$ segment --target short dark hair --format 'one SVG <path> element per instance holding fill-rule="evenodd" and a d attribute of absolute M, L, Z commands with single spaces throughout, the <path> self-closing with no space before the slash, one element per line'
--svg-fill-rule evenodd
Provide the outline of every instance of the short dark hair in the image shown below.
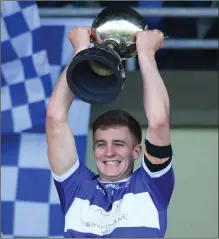
<path fill-rule="evenodd" d="M 111 127 L 120 126 L 124 126 L 128 127 L 128 128 L 137 141 L 138 144 L 140 144 L 142 139 L 142 133 L 141 128 L 139 123 L 132 115 L 127 112 L 123 110 L 117 109 L 113 109 L 115 110 L 109 110 L 106 112 L 100 115 L 93 123 L 92 127 L 93 133 L 93 137 L 95 132 L 98 129 L 105 129 Z"/>

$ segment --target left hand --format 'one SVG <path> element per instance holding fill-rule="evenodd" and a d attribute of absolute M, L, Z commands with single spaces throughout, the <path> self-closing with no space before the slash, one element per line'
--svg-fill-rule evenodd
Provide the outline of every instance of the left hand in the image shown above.
<path fill-rule="evenodd" d="M 147 30 L 143 31 L 139 31 L 136 35 L 136 45 L 138 54 L 141 53 L 145 54 L 150 53 L 154 54 L 162 47 L 164 38 L 164 34 L 161 31 L 157 30 Z"/>

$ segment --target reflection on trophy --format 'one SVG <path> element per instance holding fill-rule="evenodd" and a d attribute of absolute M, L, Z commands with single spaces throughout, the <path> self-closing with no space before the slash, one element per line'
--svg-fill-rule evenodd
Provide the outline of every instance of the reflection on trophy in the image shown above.
<path fill-rule="evenodd" d="M 94 45 L 93 47 L 83 50 L 76 55 L 70 64 L 67 73 L 67 81 L 70 88 L 74 94 L 84 101 L 90 103 L 106 103 L 112 101 L 117 98 L 123 87 L 125 79 L 125 73 L 122 61 L 135 56 L 137 53 L 136 51 L 135 36 L 137 32 L 147 29 L 147 25 L 144 19 L 141 15 L 131 8 L 127 7 L 120 9 L 116 9 L 107 7 L 96 16 L 91 28 L 91 41 Z"/>

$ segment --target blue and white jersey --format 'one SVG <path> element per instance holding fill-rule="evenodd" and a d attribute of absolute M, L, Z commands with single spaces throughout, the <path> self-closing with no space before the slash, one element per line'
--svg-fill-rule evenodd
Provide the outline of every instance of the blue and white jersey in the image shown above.
<path fill-rule="evenodd" d="M 60 200 L 62 209 L 65 215 L 65 222 L 64 237 L 71 238 L 153 238 L 163 238 L 167 227 L 167 210 L 174 186 L 174 175 L 172 166 L 172 162 L 165 168 L 158 172 L 151 173 L 142 159 L 142 166 L 138 169 L 127 179 L 116 183 L 108 182 L 101 183 L 97 176 L 78 160 L 71 170 L 61 177 L 53 176 Z"/>

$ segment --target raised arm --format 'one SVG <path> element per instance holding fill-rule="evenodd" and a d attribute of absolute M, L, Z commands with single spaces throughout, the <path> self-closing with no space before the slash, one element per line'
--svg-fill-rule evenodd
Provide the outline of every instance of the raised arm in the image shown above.
<path fill-rule="evenodd" d="M 156 62 L 155 57 L 156 51 L 160 49 L 162 45 L 164 37 L 163 33 L 157 30 L 150 31 L 143 31 L 138 33 L 137 38 L 137 47 L 139 63 L 143 82 L 143 98 L 144 108 L 148 122 L 147 139 L 149 142 L 146 148 L 151 148 L 151 144 L 160 148 L 157 156 L 150 153 L 146 150 L 146 157 L 154 164 L 162 164 L 168 160 L 169 156 L 171 156 L 170 147 L 159 147 L 162 146 L 169 146 L 170 144 L 169 114 L 169 99 L 167 91 L 163 81 L 159 73 Z M 161 151 L 161 156 L 164 155 L 164 157 L 158 157 L 160 153 Z M 151 151 L 155 151 L 154 147 Z"/>
<path fill-rule="evenodd" d="M 74 98 L 74 96 L 67 85 L 66 74 L 68 65 L 64 70 L 57 82 L 53 92 L 50 99 L 47 110 L 46 125 L 46 130 L 48 149 L 48 156 L 49 160 L 53 173 L 58 176 L 62 176 L 64 174 L 77 162 L 78 158 L 75 142 L 72 131 L 68 122 L 68 112 Z M 77 28 L 70 31 L 68 36 L 76 54 L 82 50 L 89 48 L 90 44 L 90 29 L 86 27 L 80 27 L 82 28 Z"/>

